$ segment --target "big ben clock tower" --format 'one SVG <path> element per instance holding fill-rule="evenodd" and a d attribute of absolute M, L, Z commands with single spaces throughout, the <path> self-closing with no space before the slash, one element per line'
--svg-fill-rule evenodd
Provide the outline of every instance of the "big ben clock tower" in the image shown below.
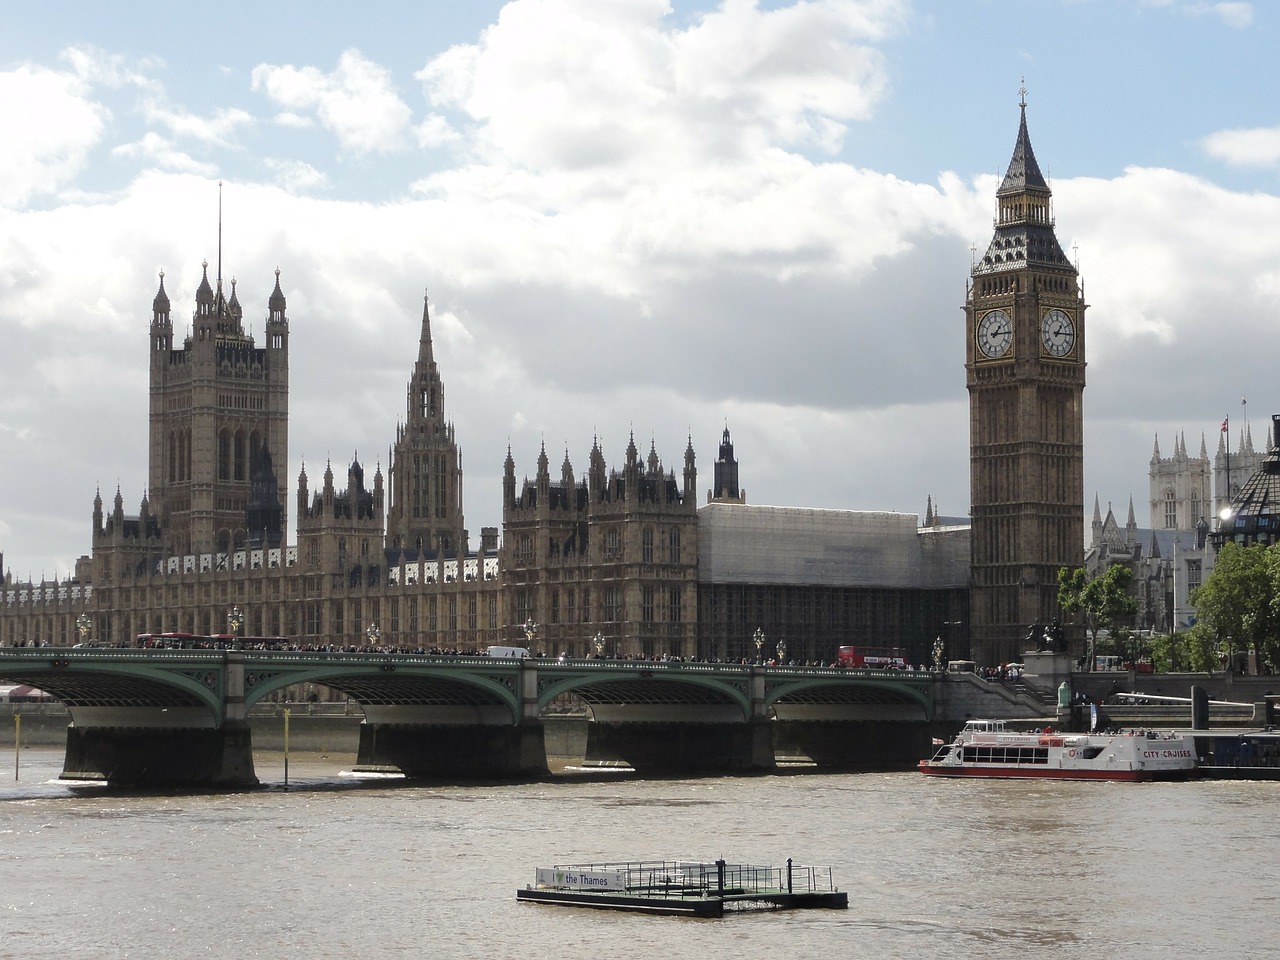
<path fill-rule="evenodd" d="M 1083 392 L 1085 384 L 1084 304 L 1076 269 L 1063 252 L 1055 235 L 1050 189 L 1037 164 L 1027 132 L 1025 89 L 1021 91 L 1020 124 L 1013 155 L 997 196 L 995 232 L 986 254 L 973 266 L 966 304 L 966 379 L 970 400 L 971 476 L 971 639 L 974 658 L 989 664 L 1014 660 L 1024 649 L 1030 624 L 1049 624 L 1057 615 L 1057 570 L 1063 566 L 1079 566 L 1083 561 Z"/>

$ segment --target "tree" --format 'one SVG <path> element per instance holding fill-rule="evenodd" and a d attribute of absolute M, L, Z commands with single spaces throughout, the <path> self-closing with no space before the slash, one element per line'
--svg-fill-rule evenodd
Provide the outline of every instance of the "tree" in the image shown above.
<path fill-rule="evenodd" d="M 1216 670 L 1224 661 L 1233 664 L 1236 653 L 1252 649 L 1266 662 L 1274 665 L 1280 661 L 1280 604 L 1276 603 L 1276 591 L 1280 583 L 1280 549 L 1259 544 L 1243 546 L 1228 541 L 1221 548 L 1210 576 L 1202 585 L 1191 593 L 1190 600 L 1197 610 L 1197 622 L 1189 638 L 1188 652 L 1191 668 L 1199 670 Z"/>
<path fill-rule="evenodd" d="M 1110 565 L 1101 575 L 1090 579 L 1083 568 L 1060 568 L 1058 575 L 1059 588 L 1058 602 L 1064 611 L 1080 614 L 1089 636 L 1087 668 L 1092 671 L 1096 664 L 1098 634 L 1103 629 L 1109 629 L 1122 618 L 1134 616 L 1138 607 L 1129 592 L 1133 572 L 1122 564 Z"/>

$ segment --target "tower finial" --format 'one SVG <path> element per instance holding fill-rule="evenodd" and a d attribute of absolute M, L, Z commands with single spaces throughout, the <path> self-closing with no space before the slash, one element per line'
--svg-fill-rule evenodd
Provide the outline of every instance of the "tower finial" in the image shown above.
<path fill-rule="evenodd" d="M 222 276 L 222 192 L 223 182 L 220 180 L 218 184 L 219 188 L 218 209 L 218 252 L 217 279 L 220 284 Z"/>
<path fill-rule="evenodd" d="M 1019 95 L 1020 97 L 1020 107 L 1025 108 L 1027 101 L 1027 89 L 1025 83 L 1025 76 L 1020 79 Z"/>

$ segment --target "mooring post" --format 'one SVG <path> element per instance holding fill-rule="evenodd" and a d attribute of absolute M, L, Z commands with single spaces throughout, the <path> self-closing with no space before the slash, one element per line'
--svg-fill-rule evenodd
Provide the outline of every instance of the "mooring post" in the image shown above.
<path fill-rule="evenodd" d="M 725 881 L 726 863 L 724 859 L 716 860 L 718 884 L 718 892 L 719 896 L 723 897 L 725 888 Z"/>
<path fill-rule="evenodd" d="M 787 858 L 787 890 L 788 894 L 792 894 L 792 870 L 793 858 Z"/>

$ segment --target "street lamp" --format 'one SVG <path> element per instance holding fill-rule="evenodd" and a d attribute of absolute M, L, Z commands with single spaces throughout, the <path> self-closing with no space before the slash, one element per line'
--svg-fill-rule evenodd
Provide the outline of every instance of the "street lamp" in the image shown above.
<path fill-rule="evenodd" d="M 369 646 L 372 647 L 376 646 L 380 637 L 380 633 L 379 629 L 376 625 L 371 623 L 367 630 L 365 635 Z"/>
<path fill-rule="evenodd" d="M 537 636 L 539 627 L 530 616 L 524 624 L 522 628 L 526 637 L 526 646 L 532 654 L 535 640 Z"/>
<path fill-rule="evenodd" d="M 228 615 L 228 629 L 232 636 L 232 649 L 239 649 L 239 642 L 238 635 L 244 624 L 244 615 L 238 606 L 234 606 Z"/>
<path fill-rule="evenodd" d="M 787 645 L 785 639 L 781 639 L 777 642 L 776 649 L 776 654 L 778 662 L 780 665 L 786 662 Z"/>
<path fill-rule="evenodd" d="M 80 643 L 84 645 L 91 626 L 91 620 L 86 612 L 82 612 L 76 620 L 76 627 L 80 636 Z"/>
<path fill-rule="evenodd" d="M 605 638 L 601 632 L 597 632 L 594 638 L 594 645 L 597 658 L 603 658 L 603 654 L 605 646 Z"/>
<path fill-rule="evenodd" d="M 765 640 L 765 636 L 762 628 L 758 627 L 753 636 L 753 639 L 757 654 L 756 659 L 757 664 L 762 663 L 762 650 Z"/>

